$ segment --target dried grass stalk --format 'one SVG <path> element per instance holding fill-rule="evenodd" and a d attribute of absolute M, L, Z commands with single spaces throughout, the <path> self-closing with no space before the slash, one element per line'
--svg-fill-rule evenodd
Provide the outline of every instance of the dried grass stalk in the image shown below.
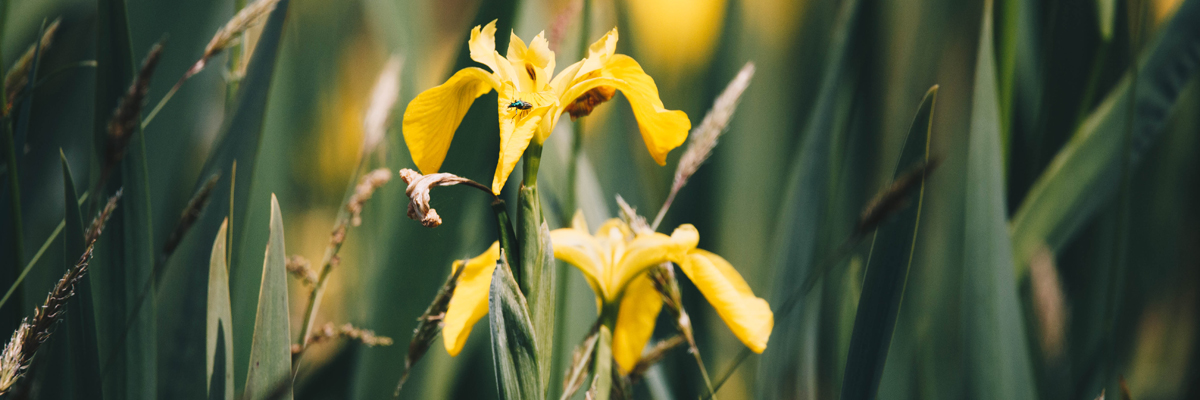
<path fill-rule="evenodd" d="M 374 150 L 379 143 L 381 143 L 389 127 L 395 106 L 397 102 L 400 89 L 400 75 L 402 64 L 402 57 L 393 54 L 383 69 L 373 89 L 372 94 L 364 119 L 364 153 L 368 153 Z"/>
<path fill-rule="evenodd" d="M 287 272 L 300 279 L 307 285 L 315 285 L 318 278 L 317 274 L 311 267 L 311 262 L 302 256 L 294 255 L 286 260 L 285 268 Z"/>
<path fill-rule="evenodd" d="M 911 196 L 911 190 L 917 188 L 940 164 L 940 158 L 930 158 L 928 162 L 921 162 L 898 177 L 889 186 L 878 193 L 862 212 L 856 226 L 855 235 L 863 235 L 873 230 L 890 217 L 907 206 Z"/>
<path fill-rule="evenodd" d="M 182 212 L 178 221 L 174 229 L 165 244 L 163 253 L 161 257 L 165 259 L 170 257 L 181 242 L 183 237 L 187 233 L 197 220 L 201 213 L 208 203 L 213 190 L 220 176 L 219 174 L 212 174 L 201 188 L 189 201 Z"/>
<path fill-rule="evenodd" d="M 361 225 L 361 212 L 365 202 L 370 199 L 375 191 L 391 180 L 392 174 L 390 170 L 386 168 L 379 168 L 368 173 L 362 177 L 356 187 L 354 192 L 349 199 L 346 205 L 346 209 L 350 213 L 351 217 L 350 221 L 351 225 L 356 227 Z"/>
<path fill-rule="evenodd" d="M 1063 356 L 1068 316 L 1067 304 L 1053 255 L 1047 247 L 1042 246 L 1035 253 L 1033 258 L 1030 262 L 1030 279 L 1033 308 L 1038 322 L 1038 331 L 1041 341 L 1041 348 L 1044 358 L 1049 362 L 1056 362 Z"/>
<path fill-rule="evenodd" d="M 686 343 L 685 337 L 681 334 L 677 334 L 669 338 L 658 342 L 644 353 L 632 369 L 628 375 L 629 379 L 634 383 L 640 380 L 649 369 L 660 361 L 666 356 L 667 352 L 677 347 Z"/>
<path fill-rule="evenodd" d="M 327 323 L 310 335 L 306 341 L 309 345 L 326 341 L 333 339 L 345 339 L 357 341 L 370 347 L 379 346 L 389 346 L 393 344 L 393 340 L 388 337 L 375 335 L 374 331 L 355 327 L 351 324 L 347 323 L 335 328 L 332 323 Z M 299 347 L 294 345 L 293 352 L 295 353 L 299 352 Z"/>
<path fill-rule="evenodd" d="M 52 335 L 54 326 L 65 310 L 68 301 L 75 293 L 75 286 L 87 272 L 95 242 L 116 206 L 121 194 L 120 190 L 110 198 L 105 206 L 91 224 L 85 236 L 87 247 L 75 265 L 67 271 L 50 292 L 43 304 L 35 309 L 32 318 L 23 319 L 21 323 L 0 355 L 0 396 L 11 392 L 31 362 L 39 347 Z"/>
<path fill-rule="evenodd" d="M 428 350 L 442 329 L 444 316 L 457 285 L 460 276 L 465 268 L 465 262 L 463 267 L 457 268 L 448 278 L 424 313 L 418 319 L 418 326 L 414 329 L 413 334 L 405 360 L 405 368 L 395 389 L 394 396 L 398 396 L 410 373 L 411 369 L 423 356 Z"/>
<path fill-rule="evenodd" d="M 38 44 L 30 44 L 28 48 L 14 64 L 5 76 L 5 83 L 7 103 L 11 106 L 17 96 L 28 84 L 29 79 Z M 40 39 L 41 52 L 43 53 L 51 47 L 55 35 L 60 25 L 61 19 L 57 17 L 54 21 L 47 25 Z"/>
<path fill-rule="evenodd" d="M 144 60 L 138 74 L 119 103 L 113 114 L 108 126 L 108 133 L 109 137 L 105 170 L 113 168 L 123 157 L 133 133 L 140 125 L 140 114 L 145 101 L 151 79 L 162 53 L 163 44 L 161 40 L 153 46 Z"/>
<path fill-rule="evenodd" d="M 678 193 L 688 180 L 711 155 L 718 142 L 719 137 L 726 131 L 742 95 L 750 83 L 755 71 L 754 62 L 747 62 L 721 94 L 715 99 L 712 107 L 699 126 L 695 127 L 690 134 L 689 143 L 677 166 L 671 191 L 651 226 L 656 229 Z"/>
<path fill-rule="evenodd" d="M 593 365 L 592 360 L 599 337 L 599 323 L 597 322 L 585 340 L 573 350 L 572 356 L 571 367 L 566 372 L 563 383 L 563 390 L 560 400 L 569 400 L 581 388 L 586 377 L 591 371 Z"/>
<path fill-rule="evenodd" d="M 244 31 L 260 22 L 274 10 L 279 0 L 257 0 L 242 9 L 217 32 L 207 45 L 201 57 L 184 75 L 176 86 L 179 86 L 182 82 L 204 69 L 210 59 L 236 44 L 237 40 Z"/>

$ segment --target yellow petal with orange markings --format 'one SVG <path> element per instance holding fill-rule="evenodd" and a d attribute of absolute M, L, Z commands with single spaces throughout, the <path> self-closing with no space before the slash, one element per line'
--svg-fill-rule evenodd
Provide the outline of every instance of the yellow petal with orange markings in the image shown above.
<path fill-rule="evenodd" d="M 617 54 L 610 57 L 600 71 L 601 76 L 577 82 L 559 97 L 560 104 L 568 104 L 594 88 L 604 86 L 614 87 L 622 92 L 629 101 L 638 122 L 639 128 L 648 150 L 655 161 L 660 165 L 665 165 L 665 158 L 669 151 L 679 146 L 686 140 L 691 124 L 686 114 L 681 111 L 665 109 L 653 79 L 647 75 L 636 61 L 625 55 Z"/>

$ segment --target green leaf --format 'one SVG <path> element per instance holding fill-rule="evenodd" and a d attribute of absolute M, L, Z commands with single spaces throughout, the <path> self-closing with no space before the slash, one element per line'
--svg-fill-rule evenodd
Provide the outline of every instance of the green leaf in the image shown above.
<path fill-rule="evenodd" d="M 543 384 L 548 385 L 550 378 L 550 370 L 554 339 L 556 265 L 550 240 L 550 230 L 543 217 L 543 210 L 537 188 L 522 186 L 519 191 L 518 206 L 518 232 L 522 253 L 520 258 L 523 279 L 528 281 L 522 284 L 522 293 L 528 294 L 531 317 L 538 345 L 537 363 L 543 366 L 540 379 Z M 549 389 L 543 385 L 542 393 Z"/>
<path fill-rule="evenodd" d="M 501 399 L 544 399 L 543 391 L 542 374 L 539 367 L 537 337 L 530 318 L 527 303 L 511 273 L 507 264 L 502 257 L 493 273 L 489 295 L 489 318 L 494 366 Z"/>
<path fill-rule="evenodd" d="M 151 205 L 143 135 L 136 126 L 129 139 L 123 160 L 111 170 L 104 187 L 92 195 L 92 208 L 97 209 L 110 194 L 121 188 L 124 194 L 96 249 L 90 270 L 95 303 L 104 395 L 109 398 L 148 398 L 157 395 L 157 322 L 154 303 L 156 296 L 150 295 L 145 306 L 138 307 L 136 293 L 152 274 L 155 251 Z M 95 90 L 93 121 L 94 148 L 92 183 L 97 186 L 109 149 L 108 124 L 122 97 L 126 94 L 135 74 L 135 57 L 131 47 L 125 0 L 98 0 L 97 11 Z"/>
<path fill-rule="evenodd" d="M 77 296 L 67 304 L 67 324 L 66 328 L 70 352 L 69 351 L 73 389 L 72 393 L 77 398 L 103 399 L 97 341 L 94 308 L 89 274 L 85 274 L 76 286 Z M 85 251 L 85 231 L 72 175 L 65 156 L 60 148 L 60 157 L 63 171 L 65 215 L 64 258 L 65 268 L 71 268 L 80 255 Z"/>
<path fill-rule="evenodd" d="M 287 255 L 284 244 L 284 233 L 282 217 L 276 197 L 272 194 L 271 203 L 270 235 L 265 256 L 254 331 L 250 352 L 250 362 L 243 396 L 249 399 L 262 399 L 272 394 L 282 385 L 286 385 L 285 394 L 276 398 L 291 399 L 291 345 L 289 332 L 288 293 L 286 263 Z"/>
<path fill-rule="evenodd" d="M 1000 149 L 1000 116 L 992 33 L 992 16 L 990 2 L 985 5 L 979 41 L 968 143 L 965 197 L 962 306 L 964 321 L 967 397 L 982 399 L 1035 399 L 1029 352 L 1015 279 L 1008 269 L 1012 262 L 1011 248 L 1006 229 L 1004 172 Z"/>
<path fill-rule="evenodd" d="M 1137 89 L 1132 91 L 1132 73 L 1128 73 L 1083 123 L 1034 184 L 1016 212 L 1009 227 L 1017 276 L 1022 278 L 1027 274 L 1029 261 L 1038 247 L 1046 244 L 1054 253 L 1062 249 L 1083 227 L 1101 207 L 1113 200 L 1119 185 L 1126 132 L 1130 124 L 1133 130 L 1129 156 L 1130 168 L 1135 168 L 1157 140 L 1183 86 L 1192 79 L 1200 63 L 1200 2 L 1188 1 L 1182 4 L 1169 24 L 1163 29 L 1151 51 L 1141 60 L 1136 81 Z M 1129 120 L 1130 100 L 1135 114 L 1132 125 Z"/>
<path fill-rule="evenodd" d="M 925 183 L 923 181 L 910 196 L 915 198 L 915 204 L 899 212 L 892 222 L 882 225 L 875 234 L 855 318 L 842 386 L 841 399 L 873 399 L 877 392 L 902 299 L 915 247 Z M 929 142 L 938 87 L 934 86 L 927 91 L 912 124 L 895 170 L 894 180 L 906 174 L 911 166 L 928 162 Z"/>
<path fill-rule="evenodd" d="M 207 391 L 210 382 L 203 380 L 206 375 L 206 357 L 198 357 L 207 349 L 207 293 L 212 242 L 225 218 L 229 218 L 227 230 L 230 246 L 229 274 L 233 340 L 224 344 L 234 349 L 234 387 L 239 389 L 245 382 L 261 276 L 262 250 L 268 241 L 264 222 L 249 226 L 250 202 L 268 104 L 290 2 L 281 0 L 265 22 L 237 95 L 238 101 L 229 107 L 221 131 L 195 181 L 192 192 L 198 192 L 215 173 L 220 176 L 210 196 L 211 202 L 193 226 L 165 267 L 159 296 L 163 301 L 159 308 L 172 310 L 161 314 L 175 327 L 163 341 L 172 345 L 161 348 L 162 370 L 161 381 L 171 383 L 162 385 L 159 398 L 183 398 Z M 150 125 L 149 132 L 169 126 Z M 244 262 L 252 257 L 238 257 L 241 254 L 253 255 L 253 262 Z M 264 194 L 261 201 L 265 205 L 268 197 Z M 266 215 L 265 207 L 256 214 Z M 154 134 L 171 134 L 164 130 Z"/>
<path fill-rule="evenodd" d="M 206 333 L 207 381 L 209 384 L 209 398 L 217 398 L 232 399 L 234 395 L 233 373 L 232 320 L 229 293 L 229 284 L 226 257 L 227 230 L 228 220 L 224 220 L 214 240 L 210 260 L 208 288 L 208 298 Z M 218 382 L 222 382 L 224 395 L 213 392 L 218 386 Z M 223 363 L 219 365 L 215 364 L 218 358 L 223 358 Z M 212 380 L 215 373 L 218 381 Z M 218 351 L 222 357 L 218 357 Z"/>
<path fill-rule="evenodd" d="M 822 74 L 822 84 L 804 130 L 802 141 L 793 158 L 794 162 L 788 176 L 775 237 L 774 282 L 770 303 L 778 306 L 791 296 L 798 283 L 806 280 L 819 253 L 818 245 L 821 219 L 826 205 L 832 159 L 832 140 L 838 119 L 849 112 L 850 107 L 842 107 L 841 94 L 854 91 L 846 87 L 854 85 L 848 78 L 852 63 L 851 54 L 858 33 L 857 28 L 862 12 L 864 0 L 850 0 L 842 3 L 830 46 L 830 52 Z M 763 378 L 759 380 L 758 394 L 765 398 L 794 397 L 801 389 L 802 364 L 809 361 L 803 354 L 810 339 L 808 333 L 814 325 L 810 318 L 801 318 L 795 314 L 781 312 L 777 317 L 770 351 L 765 353 L 762 359 Z"/>

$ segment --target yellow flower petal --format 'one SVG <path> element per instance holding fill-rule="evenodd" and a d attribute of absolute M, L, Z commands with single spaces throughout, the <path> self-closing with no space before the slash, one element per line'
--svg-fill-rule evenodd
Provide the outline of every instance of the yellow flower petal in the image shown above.
<path fill-rule="evenodd" d="M 579 79 L 586 75 L 603 67 L 611 56 L 615 54 L 615 50 L 618 39 L 618 29 L 614 27 L 611 31 L 588 47 L 588 55 L 579 71 L 577 71 L 574 79 Z"/>
<path fill-rule="evenodd" d="M 612 348 L 613 357 L 624 373 L 631 371 L 638 361 L 646 344 L 652 335 L 657 317 L 662 307 L 662 299 L 654 287 L 652 282 L 646 274 L 642 274 L 631 282 L 622 298 L 613 335 Z"/>
<path fill-rule="evenodd" d="M 659 96 L 655 83 L 642 69 L 635 60 L 625 55 L 618 54 L 610 56 L 600 71 L 602 76 L 576 82 L 559 97 L 560 104 L 568 104 L 594 88 L 602 86 L 614 87 L 624 93 L 632 107 L 645 143 L 651 155 L 659 165 L 665 165 L 665 158 L 668 152 L 682 144 L 686 138 L 691 127 L 690 121 L 684 112 L 676 110 L 666 110 Z"/>
<path fill-rule="evenodd" d="M 581 230 L 570 228 L 563 228 L 551 231 L 551 240 L 554 257 L 573 265 L 580 270 L 598 297 L 604 297 L 606 290 L 600 283 L 599 277 L 605 266 L 600 246 L 592 236 Z"/>
<path fill-rule="evenodd" d="M 457 287 L 453 293 L 443 320 L 444 325 L 442 332 L 445 349 L 452 356 L 459 355 L 470 333 L 471 329 L 476 322 L 488 313 L 488 296 L 490 289 L 491 278 L 500 255 L 498 242 L 495 242 L 482 254 L 465 262 L 465 268 L 459 277 Z M 463 261 L 456 261 L 453 265 L 454 270 L 463 267 Z"/>
<path fill-rule="evenodd" d="M 496 20 L 494 20 L 482 28 L 478 26 L 473 28 L 468 44 L 470 52 L 471 59 L 487 66 L 496 74 L 499 80 L 511 80 L 512 74 L 511 66 L 506 61 L 495 49 L 495 44 Z"/>
<path fill-rule="evenodd" d="M 695 249 L 698 243 L 699 237 L 697 230 L 690 224 L 684 224 L 679 227 L 669 236 L 657 232 L 639 235 L 628 244 L 623 256 L 616 264 L 612 273 L 613 287 L 620 288 L 649 268 L 667 261 L 683 259 L 690 251 Z"/>
<path fill-rule="evenodd" d="M 437 172 L 445 158 L 455 132 L 473 101 L 480 96 L 500 86 L 494 76 L 479 68 L 471 67 L 459 71 L 443 84 L 427 90 L 420 94 L 408 104 L 403 117 L 403 133 L 405 141 L 414 162 L 423 174 L 427 174 Z"/>
<path fill-rule="evenodd" d="M 757 353 L 763 353 L 773 328 L 773 314 L 768 303 L 764 300 L 754 296 L 750 288 L 738 272 L 723 258 L 706 250 L 695 249 L 680 264 L 681 269 L 692 281 L 734 333 L 748 348 Z"/>
<path fill-rule="evenodd" d="M 530 103 L 532 108 L 528 110 L 522 110 L 511 106 L 513 100 L 520 99 L 520 93 L 516 93 L 512 85 L 506 82 L 501 95 L 498 99 L 498 108 L 500 128 L 500 151 L 491 190 L 498 196 L 509 176 L 540 127 L 543 117 L 554 108 L 553 98 L 542 94 L 530 94 L 521 100 Z"/>

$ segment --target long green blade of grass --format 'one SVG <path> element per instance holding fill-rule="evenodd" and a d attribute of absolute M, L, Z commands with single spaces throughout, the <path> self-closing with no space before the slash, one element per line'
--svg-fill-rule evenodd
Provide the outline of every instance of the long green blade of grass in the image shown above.
<path fill-rule="evenodd" d="M 241 248 L 263 257 L 262 248 L 267 242 L 267 230 L 261 226 L 248 226 L 246 222 L 268 104 L 289 9 L 289 0 L 281 0 L 265 22 L 237 95 L 238 100 L 226 115 L 221 131 L 196 179 L 193 190 L 198 193 L 215 173 L 220 175 L 210 194 L 212 201 L 196 221 L 174 255 L 165 265 L 160 298 L 174 311 L 162 315 L 174 328 L 164 336 L 163 359 L 161 398 L 180 398 L 206 392 L 210 382 L 206 381 L 206 357 L 195 357 L 207 349 L 207 298 L 212 242 L 224 220 L 229 217 L 227 233 L 231 240 L 229 272 L 233 341 L 225 343 L 234 350 L 234 391 L 245 383 L 261 276 L 261 258 L 253 263 L 238 264 Z"/>
<path fill-rule="evenodd" d="M 852 331 L 841 392 L 841 399 L 873 399 L 879 386 L 897 316 L 899 311 L 915 246 L 924 191 L 924 180 L 911 196 L 915 201 L 915 206 L 907 208 L 898 214 L 893 221 L 880 227 L 876 232 L 870 255 Z M 936 85 L 927 92 L 914 119 L 895 170 L 894 178 L 899 178 L 912 166 L 929 160 L 929 147 L 937 89 Z"/>
<path fill-rule="evenodd" d="M 227 263 L 226 259 L 227 229 L 227 219 L 221 226 L 214 241 L 210 258 L 206 332 L 206 343 L 208 398 L 231 400 L 234 395 L 231 311 Z"/>
<path fill-rule="evenodd" d="M 291 351 L 286 262 L 287 256 L 284 241 L 283 222 L 277 199 L 272 195 L 271 202 L 271 212 L 270 235 L 264 262 L 254 332 L 250 352 L 250 361 L 243 397 L 250 399 L 262 399 L 274 393 L 280 382 L 286 382 L 291 375 Z M 284 395 L 273 397 L 279 399 L 292 399 L 291 386 L 289 382 Z"/>
<path fill-rule="evenodd" d="M 843 3 L 835 30 L 828 61 L 822 74 L 822 85 L 787 180 L 787 186 L 776 235 L 779 241 L 774 247 L 778 252 L 774 263 L 775 283 L 771 298 L 771 304 L 780 304 L 793 294 L 795 286 L 813 272 L 811 267 L 819 253 L 817 246 L 821 214 L 825 207 L 827 184 L 830 174 L 832 130 L 839 115 L 849 111 L 838 107 L 838 96 L 843 92 L 851 62 L 850 53 L 856 39 L 856 29 L 865 0 L 852 0 Z M 758 394 L 766 398 L 795 397 L 803 384 L 799 381 L 804 349 L 803 332 L 807 326 L 806 319 L 793 314 L 776 315 L 776 323 L 773 333 L 772 350 L 763 355 Z"/>
<path fill-rule="evenodd" d="M 1035 394 L 1029 354 L 1015 279 L 1008 269 L 1012 259 L 1011 247 L 1006 229 L 1004 175 L 1000 139 L 1001 129 L 992 30 L 992 8 L 989 0 L 984 7 L 975 76 L 970 129 L 968 140 L 964 221 L 963 277 L 962 304 L 968 397 L 980 399 L 1033 399 Z"/>
<path fill-rule="evenodd" d="M 78 398 L 103 399 L 100 377 L 99 355 L 97 351 L 96 328 L 90 277 L 86 274 L 76 286 L 78 293 L 74 300 L 67 304 L 67 325 L 66 329 L 69 342 L 69 361 L 73 395 Z M 77 254 L 83 254 L 86 245 L 82 215 L 79 209 L 80 200 L 76 194 L 73 178 L 65 156 L 60 150 L 63 175 L 65 215 L 64 258 L 67 268 L 72 267 Z"/>
<path fill-rule="evenodd" d="M 1019 278 L 1027 274 L 1029 261 L 1038 247 L 1045 245 L 1054 251 L 1061 249 L 1101 207 L 1114 199 L 1121 173 L 1122 153 L 1131 100 L 1136 111 L 1130 150 L 1130 167 L 1136 167 L 1156 141 L 1184 85 L 1191 80 L 1200 65 L 1200 2 L 1190 0 L 1183 3 L 1172 20 L 1162 31 L 1152 50 L 1140 62 L 1136 94 L 1131 90 L 1132 76 L 1128 73 L 1083 123 L 1041 176 L 1035 182 L 1013 217 L 1009 228 L 1012 239 L 1016 273 Z"/>
<path fill-rule="evenodd" d="M 148 181 L 143 135 L 136 127 L 128 140 L 128 148 L 120 165 L 112 166 L 110 175 L 93 198 L 93 209 L 99 206 L 101 199 L 122 187 L 124 194 L 101 242 L 97 244 L 91 268 L 92 286 L 96 308 L 101 360 L 105 360 L 102 373 L 105 396 L 109 398 L 142 398 L 155 396 L 157 388 L 157 323 L 153 303 L 143 308 L 135 305 L 138 288 L 152 274 L 154 249 Z M 107 170 L 114 142 L 108 133 L 110 119 L 134 77 L 135 59 L 132 49 L 125 0 L 98 0 L 97 9 L 95 99 L 93 116 L 94 156 L 92 183 L 100 185 L 102 171 Z M 130 320 L 137 322 L 126 334 L 126 326 Z M 122 346 L 128 342 L 137 346 Z"/>

